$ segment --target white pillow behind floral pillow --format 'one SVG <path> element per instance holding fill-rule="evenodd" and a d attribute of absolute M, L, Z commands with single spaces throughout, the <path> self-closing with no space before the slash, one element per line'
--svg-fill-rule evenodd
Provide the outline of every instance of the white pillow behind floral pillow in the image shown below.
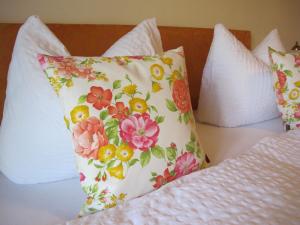
<path fill-rule="evenodd" d="M 58 100 L 54 92 L 48 83 L 36 59 L 36 54 L 41 53 L 55 55 L 70 55 L 64 46 L 37 16 L 30 16 L 20 29 L 17 36 L 8 75 L 8 80 L 4 110 L 0 133 L 0 169 L 9 179 L 17 183 L 26 184 L 30 184 L 54 181 L 70 178 L 76 176 L 76 172 L 72 148 L 71 139 L 66 129 L 62 117 L 63 113 L 60 108 Z M 130 33 L 119 40 L 115 44 L 106 54 L 111 56 L 120 54 L 131 55 L 142 54 L 151 55 L 162 52 L 162 46 L 159 32 L 157 28 L 155 19 L 151 19 L 144 21 L 135 27 Z"/>
<path fill-rule="evenodd" d="M 271 32 L 267 38 L 256 48 L 255 53 L 257 57 L 250 51 L 229 31 L 221 24 L 216 24 L 214 31 L 214 36 L 203 73 L 203 74 L 196 120 L 219 126 L 228 127 L 235 127 L 255 123 L 274 118 L 279 116 L 272 85 L 272 74 L 269 66 L 261 60 L 265 60 L 265 54 L 268 54 L 268 45 L 273 46 L 273 41 L 276 46 L 283 46 L 277 43 L 281 42 L 276 32 Z"/>
<path fill-rule="evenodd" d="M 280 51 L 285 52 L 285 49 L 281 41 L 278 30 L 276 29 L 274 29 L 259 43 L 253 51 L 252 50 L 253 55 L 262 60 L 265 64 L 270 65 L 271 65 L 270 59 L 268 51 L 269 46 L 270 47 L 276 49 L 277 49 Z"/>

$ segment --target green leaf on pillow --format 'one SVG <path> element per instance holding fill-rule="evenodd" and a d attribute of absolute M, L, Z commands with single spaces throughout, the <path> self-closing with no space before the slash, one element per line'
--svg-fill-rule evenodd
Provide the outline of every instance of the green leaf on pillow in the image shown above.
<path fill-rule="evenodd" d="M 158 113 L 158 111 L 156 107 L 152 105 L 150 106 L 153 111 L 157 113 Z"/>
<path fill-rule="evenodd" d="M 150 98 L 150 93 L 148 91 L 146 95 L 145 101 L 148 101 Z"/>
<path fill-rule="evenodd" d="M 166 99 L 166 105 L 169 110 L 173 112 L 176 112 L 177 110 L 176 106 L 174 102 L 168 99 Z"/>
<path fill-rule="evenodd" d="M 115 136 L 113 144 L 114 143 L 117 147 L 119 144 L 119 137 L 117 136 Z"/>
<path fill-rule="evenodd" d="M 183 115 L 183 119 L 186 124 L 189 122 L 190 118 L 190 113 L 188 112 L 189 113 L 184 113 Z"/>
<path fill-rule="evenodd" d="M 125 77 L 131 84 L 132 82 L 132 80 L 130 79 L 128 74 L 126 74 Z"/>
<path fill-rule="evenodd" d="M 189 142 L 189 143 L 185 145 L 187 151 L 194 153 L 195 149 L 195 145 L 194 142 Z"/>
<path fill-rule="evenodd" d="M 94 212 L 99 210 L 95 208 L 88 208 L 89 211 Z"/>
<path fill-rule="evenodd" d="M 108 120 L 105 124 L 105 126 L 110 127 L 114 126 L 118 126 L 119 123 L 117 119 L 112 119 Z"/>
<path fill-rule="evenodd" d="M 121 91 L 120 93 L 116 94 L 114 98 L 116 99 L 114 100 L 117 100 L 121 98 L 123 94 Z"/>
<path fill-rule="evenodd" d="M 87 95 L 81 95 L 78 100 L 78 104 L 82 104 L 82 103 L 86 102 Z"/>
<path fill-rule="evenodd" d="M 176 156 L 176 149 L 171 147 L 167 147 L 166 151 L 167 149 L 166 153 L 168 160 L 171 161 L 175 160 Z"/>
<path fill-rule="evenodd" d="M 284 72 L 287 76 L 292 77 L 293 77 L 293 74 L 291 70 L 284 70 Z"/>
<path fill-rule="evenodd" d="M 151 172 L 152 177 L 153 176 L 157 176 L 158 174 L 155 172 Z"/>
<path fill-rule="evenodd" d="M 161 147 L 157 145 L 158 146 L 156 146 L 152 148 L 151 147 L 151 151 L 152 155 L 159 159 L 161 159 L 165 157 L 164 149 Z"/>
<path fill-rule="evenodd" d="M 93 161 L 93 159 L 89 159 L 88 161 L 88 165 L 90 165 Z"/>
<path fill-rule="evenodd" d="M 163 122 L 165 117 L 163 116 L 157 116 L 156 115 L 155 120 L 158 124 Z"/>
<path fill-rule="evenodd" d="M 142 167 L 144 167 L 149 164 L 151 158 L 151 154 L 149 150 L 145 152 L 142 152 L 140 155 L 140 162 Z"/>
<path fill-rule="evenodd" d="M 112 168 L 114 165 L 116 161 L 117 160 L 111 160 L 107 165 L 107 169 Z"/>
<path fill-rule="evenodd" d="M 136 159 L 131 159 L 128 164 L 128 168 L 129 168 L 136 164 L 139 160 L 135 158 Z"/>
<path fill-rule="evenodd" d="M 107 110 L 103 110 L 102 112 L 101 110 L 100 116 L 101 120 L 105 120 L 106 119 L 108 115 L 108 111 Z"/>
<path fill-rule="evenodd" d="M 98 185 L 96 184 L 94 185 L 93 185 L 92 189 L 92 193 L 96 193 L 98 190 Z"/>
<path fill-rule="evenodd" d="M 117 89 L 121 87 L 121 80 L 117 80 L 113 82 L 113 89 Z"/>

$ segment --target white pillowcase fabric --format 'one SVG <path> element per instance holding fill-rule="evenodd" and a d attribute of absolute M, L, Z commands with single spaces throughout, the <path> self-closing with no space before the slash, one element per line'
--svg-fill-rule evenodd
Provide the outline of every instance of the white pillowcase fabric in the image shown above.
<path fill-rule="evenodd" d="M 162 54 L 163 52 L 162 43 L 160 33 L 157 27 L 156 20 L 155 18 L 151 18 L 143 21 L 132 30 L 119 39 L 119 40 L 102 55 L 108 57 L 131 55 L 149 55 Z"/>
<path fill-rule="evenodd" d="M 277 29 L 274 29 L 261 41 L 259 45 L 257 45 L 255 49 L 252 52 L 256 57 L 260 59 L 265 63 L 268 65 L 270 65 L 271 64 L 268 51 L 268 47 L 270 47 L 279 51 L 284 52 L 286 51 L 284 47 L 280 38 L 279 33 Z"/>
<path fill-rule="evenodd" d="M 198 109 L 196 115 L 198 121 L 224 127 L 235 127 L 259 122 L 280 116 L 276 105 L 275 96 L 272 87 L 272 75 L 269 67 L 261 60 L 256 57 L 229 31 L 221 24 L 216 24 L 214 31 L 214 36 L 203 73 Z"/>
<path fill-rule="evenodd" d="M 57 55 L 68 56 L 69 54 L 64 46 L 37 16 L 30 16 L 20 29 L 16 40 L 8 75 L 8 80 L 4 110 L 0 133 L 0 169 L 9 179 L 16 183 L 25 184 L 31 184 L 56 181 L 73 177 L 77 175 L 72 143 L 70 135 L 66 129 L 63 120 L 63 114 L 57 96 L 49 84 L 46 77 L 41 69 L 36 57 L 38 53 L 53 55 Z M 114 54 L 137 55 L 142 54 L 149 55 L 162 51 L 160 36 L 156 24 L 155 19 L 150 19 L 140 24 L 132 31 L 116 43 L 116 46 L 111 48 L 106 54 L 106 56 Z M 134 45 L 132 49 L 127 45 Z"/>
<path fill-rule="evenodd" d="M 49 85 L 36 59 L 37 54 L 42 52 L 46 54 L 61 55 L 69 56 L 69 54 L 65 47 L 43 23 L 37 16 L 31 16 L 20 29 L 18 33 L 13 52 L 12 59 L 9 69 L 5 103 L 0 136 L 0 164 L 2 172 L 10 179 L 15 182 L 25 184 L 52 181 L 71 177 L 75 175 L 74 158 L 72 154 L 72 145 L 70 136 L 64 126 L 62 118 L 63 113 L 55 94 Z"/>

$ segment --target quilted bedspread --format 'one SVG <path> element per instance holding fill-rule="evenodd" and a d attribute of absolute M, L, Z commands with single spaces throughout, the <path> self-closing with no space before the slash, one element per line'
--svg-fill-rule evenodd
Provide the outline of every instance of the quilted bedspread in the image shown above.
<path fill-rule="evenodd" d="M 218 165 L 189 175 L 166 185 L 160 189 L 144 196 L 127 202 L 114 208 L 71 221 L 67 222 L 68 225 L 88 224 L 93 225 L 130 224 L 143 225 L 141 224 L 157 225 L 162 224 L 166 225 L 187 224 L 274 224 L 282 225 L 293 224 L 300 224 L 300 130 L 288 132 L 279 136 L 265 138 L 255 145 L 246 153 L 234 159 L 227 160 Z"/>

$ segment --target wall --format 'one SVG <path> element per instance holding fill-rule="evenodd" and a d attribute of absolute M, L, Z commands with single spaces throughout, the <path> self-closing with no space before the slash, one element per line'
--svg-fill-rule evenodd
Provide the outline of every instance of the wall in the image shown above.
<path fill-rule="evenodd" d="M 284 43 L 289 50 L 296 40 L 300 40 L 300 31 L 299 27 L 300 15 L 299 11 L 300 7 L 300 0 L 184 0 L 102 0 L 15 0 L 0 0 L 0 22 L 23 22 L 27 16 L 34 14 L 39 15 L 45 22 L 52 23 L 91 23 L 114 24 L 135 24 L 147 17 L 157 17 L 158 25 L 201 27 L 213 27 L 215 23 L 221 22 L 230 28 L 251 30 L 252 34 L 254 47 L 272 28 L 278 28 Z"/>

